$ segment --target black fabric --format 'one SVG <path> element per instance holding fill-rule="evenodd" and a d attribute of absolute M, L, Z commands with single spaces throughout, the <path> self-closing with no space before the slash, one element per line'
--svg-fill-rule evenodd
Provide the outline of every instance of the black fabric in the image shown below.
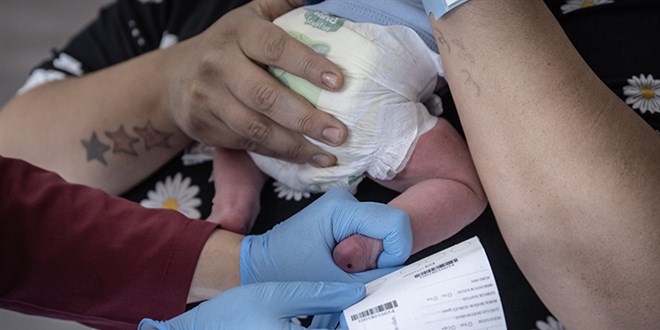
<path fill-rule="evenodd" d="M 580 53 L 602 80 L 624 101 L 623 88 L 631 77 L 642 74 L 660 78 L 660 44 L 655 36 L 660 29 L 660 0 L 617 0 L 571 11 L 565 9 L 568 3 L 581 1 L 547 0 L 546 2 Z M 85 73 L 98 70 L 158 48 L 164 32 L 177 35 L 179 40 L 187 39 L 203 31 L 222 15 L 245 1 L 165 0 L 161 3 L 121 0 L 101 11 L 99 18 L 73 39 L 62 51 L 79 60 Z M 411 262 L 474 236 L 478 236 L 483 244 L 492 265 L 503 303 L 507 324 L 510 329 L 533 329 L 538 320 L 545 320 L 550 314 L 523 276 L 506 247 L 491 210 L 487 209 L 477 220 L 451 239 L 429 248 L 411 257 Z M 148 192 L 155 189 L 156 184 L 181 173 L 184 178 L 190 178 L 192 185 L 200 188 L 197 197 L 203 202 L 198 208 L 202 219 L 209 215 L 214 188 L 209 179 L 211 172 L 211 162 L 185 167 L 180 158 L 176 157 L 149 178 L 124 195 L 128 199 L 138 202 L 148 198 Z M 262 190 L 262 210 L 252 233 L 261 233 L 294 214 L 318 197 L 287 200 L 278 196 L 271 179 Z M 393 192 L 366 179 L 359 187 L 356 195 L 359 200 L 387 202 L 397 195 Z M 443 99 L 446 118 L 460 130 L 460 123 L 448 89 L 439 93 Z M 632 109 L 656 129 L 660 129 L 659 113 L 644 112 Z M 56 52 L 54 57 L 38 66 L 44 69 L 56 69 L 52 62 L 60 52 Z M 136 27 L 140 35 L 133 35 Z"/>
<path fill-rule="evenodd" d="M 623 100 L 627 99 L 623 94 L 623 87 L 628 85 L 627 79 L 641 74 L 652 75 L 656 80 L 660 78 L 660 42 L 653 41 L 653 31 L 660 31 L 660 1 L 650 0 L 617 0 L 609 4 L 597 6 L 562 14 L 561 5 L 565 1 L 553 0 L 546 0 L 567 35 L 580 54 L 602 81 Z M 660 113 L 655 113 L 634 111 L 656 130 L 660 130 Z"/>
<path fill-rule="evenodd" d="M 53 57 L 40 64 L 39 68 L 58 70 L 53 64 L 53 59 L 62 52 L 72 56 L 83 64 L 82 68 L 87 73 L 95 71 L 121 62 L 159 48 L 160 42 L 164 33 L 170 33 L 178 36 L 179 41 L 185 40 L 202 32 L 223 15 L 229 11 L 247 2 L 243 0 L 224 0 L 220 1 L 194 0 L 166 0 L 159 3 L 155 2 L 142 3 L 136 0 L 119 0 L 102 9 L 96 19 L 70 40 L 68 44 L 61 50 L 55 50 Z M 139 30 L 139 35 L 134 35 L 133 29 Z"/>

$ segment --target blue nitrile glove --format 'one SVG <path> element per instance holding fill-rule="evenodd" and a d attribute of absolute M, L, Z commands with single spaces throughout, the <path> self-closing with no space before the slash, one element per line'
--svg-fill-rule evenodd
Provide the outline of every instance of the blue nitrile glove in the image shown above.
<path fill-rule="evenodd" d="M 148 319 L 143 319 L 138 326 L 138 330 L 149 330 L 153 329 L 166 330 L 245 329 L 307 329 L 291 322 L 291 318 L 301 315 L 321 313 L 339 312 L 364 298 L 366 291 L 364 285 L 356 283 L 312 282 L 267 282 L 234 288 L 225 292 L 170 320 L 161 322 Z"/>
<path fill-rule="evenodd" d="M 240 264 L 241 284 L 275 281 L 308 281 L 369 282 L 394 270 L 408 258 L 412 249 L 412 232 L 408 216 L 405 212 L 381 203 L 367 202 L 358 202 L 348 191 L 335 189 L 328 192 L 300 212 L 261 235 L 244 237 L 240 251 Z M 382 240 L 384 249 L 378 259 L 378 269 L 353 274 L 344 272 L 333 262 L 332 251 L 337 243 L 354 234 L 359 234 Z"/>
<path fill-rule="evenodd" d="M 343 312 L 339 312 L 341 313 L 337 313 L 318 315 L 314 315 L 309 329 L 348 329 L 348 324 L 346 320 Z"/>

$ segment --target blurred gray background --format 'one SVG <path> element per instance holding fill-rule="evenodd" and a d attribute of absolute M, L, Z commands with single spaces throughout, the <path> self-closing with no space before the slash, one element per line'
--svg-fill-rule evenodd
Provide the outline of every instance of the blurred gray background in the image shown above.
<path fill-rule="evenodd" d="M 0 0 L 0 107 L 4 106 L 7 102 L 24 83 L 31 68 L 49 56 L 51 49 L 62 47 L 74 33 L 85 26 L 95 17 L 98 10 L 102 5 L 112 2 L 112 0 Z"/>
<path fill-rule="evenodd" d="M 31 68 L 47 57 L 48 57 L 52 48 L 62 47 L 73 34 L 92 20 L 101 6 L 113 0 L 0 0 L 0 108 L 6 104 L 25 81 Z M 76 329 L 87 329 L 76 323 L 29 316 L 0 309 L 0 330 L 19 330 L 46 329 L 53 330 Z"/>

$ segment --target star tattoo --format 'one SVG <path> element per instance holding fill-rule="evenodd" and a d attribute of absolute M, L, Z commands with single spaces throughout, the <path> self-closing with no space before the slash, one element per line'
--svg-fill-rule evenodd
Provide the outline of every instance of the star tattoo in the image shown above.
<path fill-rule="evenodd" d="M 145 144 L 145 149 L 149 150 L 154 147 L 160 147 L 169 148 L 171 147 L 168 140 L 173 134 L 156 130 L 153 126 L 149 120 L 144 127 L 133 127 L 134 131 L 144 140 Z"/>
<path fill-rule="evenodd" d="M 107 167 L 107 163 L 104 157 L 104 153 L 110 149 L 110 146 L 100 142 L 95 131 L 94 130 L 90 139 L 91 140 L 80 140 L 86 150 L 87 154 L 87 161 L 97 160 Z"/>
<path fill-rule="evenodd" d="M 133 156 L 137 156 L 137 153 L 132 145 L 140 140 L 136 137 L 131 136 L 126 133 L 123 125 L 122 124 L 116 132 L 105 131 L 106 136 L 112 140 L 114 144 L 113 149 L 113 153 L 120 153 L 122 152 Z"/>

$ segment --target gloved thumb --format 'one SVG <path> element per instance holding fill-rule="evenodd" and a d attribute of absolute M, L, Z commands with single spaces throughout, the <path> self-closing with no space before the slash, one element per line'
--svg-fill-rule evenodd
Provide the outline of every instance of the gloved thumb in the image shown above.
<path fill-rule="evenodd" d="M 314 315 L 340 312 L 364 298 L 366 294 L 366 290 L 364 285 L 360 283 L 316 282 L 284 282 L 277 283 L 278 287 L 272 292 L 272 301 L 279 305 L 280 316 L 285 317 L 293 317 L 299 315 Z"/>

